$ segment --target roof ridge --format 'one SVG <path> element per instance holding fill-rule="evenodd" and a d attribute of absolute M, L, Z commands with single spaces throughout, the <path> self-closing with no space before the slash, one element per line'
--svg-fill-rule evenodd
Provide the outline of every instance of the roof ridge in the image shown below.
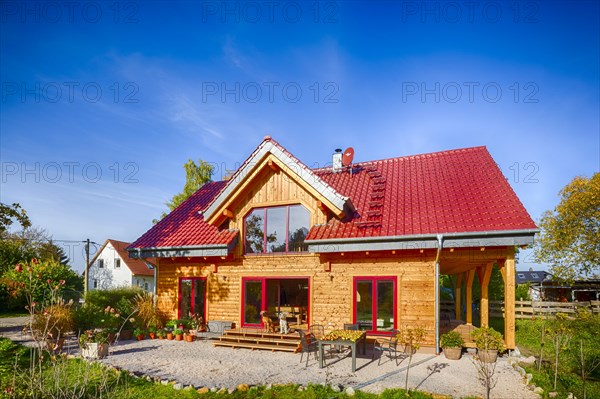
<path fill-rule="evenodd" d="M 393 160 L 397 160 L 415 158 L 430 156 L 438 156 L 448 154 L 478 150 L 487 150 L 487 146 L 481 145 L 482 146 L 465 147 L 461 148 L 444 150 L 425 153 L 416 154 L 385 158 L 381 159 L 364 161 L 353 163 L 354 166 L 364 166 Z M 315 168 L 311 171 L 318 172 L 331 170 L 331 166 L 324 166 L 322 167 Z"/>

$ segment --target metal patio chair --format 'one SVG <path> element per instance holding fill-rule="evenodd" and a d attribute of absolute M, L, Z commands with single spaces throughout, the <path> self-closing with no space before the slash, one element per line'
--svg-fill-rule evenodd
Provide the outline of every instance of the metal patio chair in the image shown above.
<path fill-rule="evenodd" d="M 372 359 L 374 358 L 376 351 L 382 352 L 378 360 L 378 365 L 380 365 L 381 359 L 385 353 L 390 359 L 390 361 L 394 358 L 396 362 L 396 365 L 399 365 L 398 358 L 399 354 L 402 355 L 405 353 L 399 349 L 398 335 L 399 331 L 397 330 L 392 330 L 392 335 L 388 337 L 382 338 L 377 338 L 374 345 Z"/>
<path fill-rule="evenodd" d="M 310 353 L 315 353 L 315 357 L 318 361 L 318 341 L 316 338 L 310 337 L 302 330 L 297 330 L 300 337 L 301 343 L 301 357 L 300 361 L 302 362 L 303 357 L 305 352 L 307 355 L 306 366 L 308 366 L 308 362 L 310 357 Z"/>

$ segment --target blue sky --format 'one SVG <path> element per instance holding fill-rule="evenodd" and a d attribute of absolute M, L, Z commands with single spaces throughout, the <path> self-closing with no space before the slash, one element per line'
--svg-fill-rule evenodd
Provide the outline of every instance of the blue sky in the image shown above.
<path fill-rule="evenodd" d="M 183 163 L 192 157 L 216 164 L 216 179 L 242 162 L 268 133 L 309 166 L 327 165 L 335 148 L 354 146 L 356 162 L 485 144 L 534 220 L 558 203 L 558 191 L 576 175 L 590 176 L 600 169 L 600 8 L 596 1 L 485 2 L 419 2 L 404 1 L 284 2 L 157 1 L 139 2 L 2 2 L 0 12 L 0 121 L 1 203 L 18 202 L 27 210 L 34 224 L 47 230 L 56 240 L 134 240 L 151 226 L 151 220 L 165 210 L 165 202 L 184 187 Z M 83 270 L 82 245 L 66 246 L 77 270 Z M 537 267 L 527 253 L 521 257 L 520 268 Z"/>

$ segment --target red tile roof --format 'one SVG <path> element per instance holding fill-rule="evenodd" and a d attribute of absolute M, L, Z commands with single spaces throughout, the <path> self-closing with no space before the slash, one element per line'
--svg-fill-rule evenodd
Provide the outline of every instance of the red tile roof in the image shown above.
<path fill-rule="evenodd" d="M 235 239 L 238 233 L 237 231 L 221 230 L 204 222 L 204 218 L 199 212 L 204 210 L 214 198 L 225 186 L 227 182 L 221 181 L 217 182 L 209 182 L 204 185 L 178 207 L 129 246 L 131 248 L 156 248 L 173 247 L 198 246 L 216 244 L 229 244 Z"/>
<path fill-rule="evenodd" d="M 468 148 L 355 164 L 353 173 L 332 173 L 329 168 L 315 171 L 319 176 L 343 195 L 350 196 L 357 211 L 353 220 L 343 221 L 332 219 L 328 224 L 312 227 L 306 240 L 401 236 L 412 235 L 537 229 L 536 226 L 485 147 Z"/>
<path fill-rule="evenodd" d="M 148 268 L 146 264 L 142 260 L 136 259 L 131 259 L 126 249 L 130 244 L 130 243 L 125 242 L 112 239 L 108 239 L 103 245 L 89 264 L 93 264 L 96 259 L 101 253 L 109 242 L 118 254 L 122 261 L 131 271 L 133 275 L 140 275 L 153 276 L 153 270 Z M 151 263 L 153 261 L 150 259 Z"/>
<path fill-rule="evenodd" d="M 325 225 L 312 226 L 307 240 L 402 236 L 422 234 L 464 233 L 498 231 L 528 230 L 537 228 L 485 147 L 468 148 L 354 164 L 352 175 L 347 171 L 332 174 L 331 169 L 314 169 L 314 173 L 341 195 L 349 197 L 356 210 L 356 214 L 344 220 L 333 219 Z M 206 184 L 170 214 L 132 244 L 129 248 L 158 248 L 231 243 L 237 235 L 238 231 L 220 230 L 205 222 L 199 211 L 204 211 L 225 186 L 227 182 L 215 182 Z M 268 138 L 284 151 L 282 147 L 273 140 Z"/>

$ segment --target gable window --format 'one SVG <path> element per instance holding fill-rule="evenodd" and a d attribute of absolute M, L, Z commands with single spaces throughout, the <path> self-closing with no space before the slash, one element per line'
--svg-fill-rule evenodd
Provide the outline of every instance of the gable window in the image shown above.
<path fill-rule="evenodd" d="M 120 268 L 121 264 L 121 259 L 119 258 L 115 258 L 114 262 L 115 268 Z"/>
<path fill-rule="evenodd" d="M 244 224 L 245 228 L 245 253 L 302 252 L 307 250 L 304 240 L 308 234 L 310 221 L 310 215 L 307 209 L 301 205 L 289 205 L 285 206 L 262 208 L 255 208 L 246 216 Z"/>
<path fill-rule="evenodd" d="M 94 289 L 98 288 L 98 282 L 95 278 L 93 281 L 93 287 Z"/>
<path fill-rule="evenodd" d="M 98 259 L 98 268 L 104 268 L 104 260 L 102 259 Z"/>

